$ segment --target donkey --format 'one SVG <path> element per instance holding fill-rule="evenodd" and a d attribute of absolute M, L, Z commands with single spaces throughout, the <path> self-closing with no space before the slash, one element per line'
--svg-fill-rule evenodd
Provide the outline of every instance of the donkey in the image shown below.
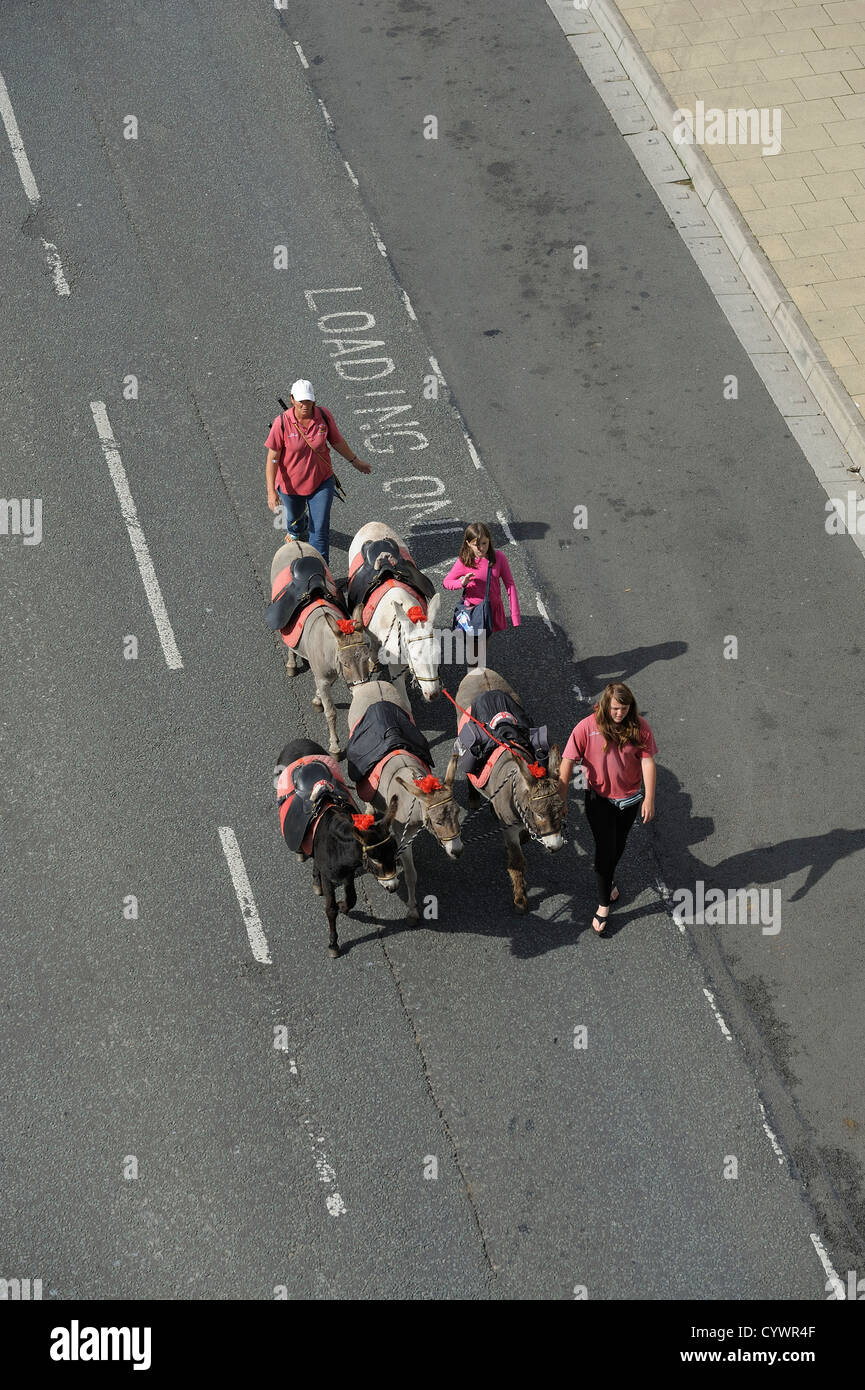
<path fill-rule="evenodd" d="M 328 956 L 336 959 L 340 954 L 336 925 L 337 912 L 351 913 L 356 904 L 355 875 L 369 869 L 388 893 L 395 891 L 398 882 L 397 847 L 392 830 L 398 799 L 394 796 L 385 816 L 355 815 L 356 808 L 334 762 L 329 765 L 323 748 L 313 740 L 293 739 L 283 748 L 279 759 L 280 775 L 278 788 L 283 800 L 292 786 L 291 771 L 300 759 L 310 759 L 316 776 L 323 769 L 330 779 L 328 786 L 313 786 L 311 809 L 301 857 L 311 856 L 313 860 L 313 891 L 323 897 L 329 932 Z M 325 803 L 323 811 L 315 809 L 316 794 Z M 335 888 L 343 888 L 343 898 L 337 902 Z"/>
<path fill-rule="evenodd" d="M 348 624 L 344 613 L 336 603 L 321 598 L 308 607 L 301 626 L 296 622 L 283 631 L 283 639 L 290 648 L 286 668 L 289 678 L 297 675 L 297 656 L 308 661 L 315 683 L 316 694 L 312 702 L 315 708 L 324 710 L 330 736 L 329 749 L 330 755 L 340 760 L 343 754 L 336 727 L 336 713 L 330 689 L 339 675 L 350 688 L 368 679 L 378 667 L 377 656 L 378 646 L 361 627 L 361 608 L 354 609 L 354 630 L 346 631 Z M 293 541 L 283 545 L 275 554 L 271 567 L 271 584 L 297 560 L 307 556 L 322 558 L 317 551 L 306 542 Z M 334 583 L 334 596 L 339 593 Z"/>
<path fill-rule="evenodd" d="M 529 738 L 529 720 L 517 695 L 503 678 L 490 668 L 467 673 L 457 689 L 456 703 L 470 712 L 474 703 L 488 691 L 500 692 L 512 702 L 517 719 L 507 714 L 493 718 L 495 736 L 505 744 L 504 750 L 491 743 L 482 767 L 469 772 L 469 809 L 479 806 L 481 795 L 490 803 L 502 828 L 507 855 L 508 872 L 513 884 L 514 907 L 522 914 L 527 910 L 525 874 L 526 861 L 521 847 L 529 838 L 536 841 L 553 853 L 563 846 L 564 809 L 557 779 L 561 758 L 558 745 L 550 750 L 548 772 L 541 776 Z M 460 728 L 468 722 L 460 715 Z M 468 725 L 478 733 L 477 725 Z"/>
<path fill-rule="evenodd" d="M 407 669 L 419 687 L 425 701 L 430 702 L 439 696 L 442 688 L 439 676 L 440 652 L 434 629 L 441 602 L 441 594 L 435 594 L 426 607 L 426 599 L 412 588 L 408 582 L 396 578 L 378 600 L 365 625 L 381 645 L 380 659 L 388 661 L 391 682 L 398 682 L 405 694 Z M 394 540 L 397 545 L 397 554 L 391 558 L 398 562 L 402 557 L 411 569 L 415 568 L 404 544 L 388 524 L 371 522 L 362 527 L 353 538 L 349 551 L 350 576 L 360 558 L 363 546 L 367 541 Z M 418 574 L 419 579 L 432 588 L 426 577 Z M 384 557 L 379 557 L 378 569 Z"/>
<path fill-rule="evenodd" d="M 416 895 L 417 873 L 413 859 L 412 842 L 421 829 L 429 831 L 451 859 L 458 859 L 462 852 L 461 822 L 465 813 L 454 799 L 453 787 L 457 764 L 457 754 L 450 759 L 443 784 L 432 773 L 430 764 L 421 756 L 398 746 L 398 738 L 388 740 L 394 747 L 382 749 L 382 759 L 357 785 L 358 792 L 367 802 L 380 809 L 396 806 L 393 829 L 398 837 L 398 852 L 405 879 L 408 908 L 406 920 L 413 925 L 419 921 Z M 398 706 L 411 721 L 411 706 L 406 696 L 391 683 L 375 680 L 354 688 L 350 705 L 348 758 L 351 765 L 353 751 L 351 735 L 369 709 L 378 703 L 387 702 Z"/>

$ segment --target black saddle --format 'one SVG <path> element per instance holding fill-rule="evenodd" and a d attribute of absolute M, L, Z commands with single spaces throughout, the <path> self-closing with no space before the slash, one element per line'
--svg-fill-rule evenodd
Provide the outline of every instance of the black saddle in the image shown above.
<path fill-rule="evenodd" d="M 356 605 L 365 603 L 371 591 L 387 578 L 400 579 L 428 601 L 436 591 L 434 585 L 411 561 L 400 555 L 397 538 L 387 538 L 369 540 L 361 548 L 362 563 L 350 581 L 348 592 L 348 608 L 353 611 Z M 376 561 L 380 561 L 379 568 L 375 569 Z"/>
<path fill-rule="evenodd" d="M 354 809 L 347 791 L 336 782 L 331 771 L 325 763 L 313 761 L 297 765 L 292 769 L 291 778 L 294 792 L 288 794 L 289 804 L 283 824 L 283 835 L 288 847 L 299 853 L 312 819 L 317 819 L 327 808 L 334 806 L 343 806 L 348 810 Z M 280 798 L 277 804 L 281 805 L 286 798 Z"/>
<path fill-rule="evenodd" d="M 279 630 L 290 625 L 300 608 L 318 596 L 333 601 L 333 596 L 328 587 L 324 563 L 318 556 L 308 555 L 293 561 L 290 580 L 268 606 L 265 617 L 268 626 L 275 630 Z"/>
<path fill-rule="evenodd" d="M 502 690 L 483 691 L 472 704 L 471 713 L 484 727 L 480 727 L 470 719 L 463 725 L 454 746 L 458 756 L 458 767 L 461 773 L 476 775 L 499 745 L 503 743 L 530 762 L 537 762 L 547 770 L 549 759 L 548 726 L 531 727 L 528 716 L 521 705 Z"/>
<path fill-rule="evenodd" d="M 382 700 L 370 706 L 350 734 L 347 752 L 349 778 L 356 783 L 364 779 L 386 754 L 397 750 L 412 753 L 430 769 L 434 761 L 427 740 L 411 718 L 398 704 L 387 700 Z"/>

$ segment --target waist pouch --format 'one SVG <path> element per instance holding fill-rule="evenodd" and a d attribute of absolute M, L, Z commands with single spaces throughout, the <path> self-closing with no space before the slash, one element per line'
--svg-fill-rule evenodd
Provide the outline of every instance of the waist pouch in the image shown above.
<path fill-rule="evenodd" d="M 620 810 L 643 801 L 645 796 L 645 790 L 641 788 L 638 792 L 628 797 L 619 799 L 603 796 L 591 788 L 587 788 L 588 792 L 599 799 L 603 799 L 609 801 L 607 802 Z"/>

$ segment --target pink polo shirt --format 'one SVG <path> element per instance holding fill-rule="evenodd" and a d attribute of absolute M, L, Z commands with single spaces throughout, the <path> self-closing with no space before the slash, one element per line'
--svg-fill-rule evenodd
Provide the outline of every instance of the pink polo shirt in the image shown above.
<path fill-rule="evenodd" d="M 266 447 L 277 451 L 276 487 L 292 496 L 310 496 L 333 472 L 328 444 L 328 440 L 338 446 L 344 446 L 344 441 L 329 410 L 315 405 L 312 419 L 301 427 L 295 418 L 293 408 L 275 420 L 266 441 Z"/>
<path fill-rule="evenodd" d="M 642 786 L 642 759 L 657 754 L 657 746 L 651 729 L 645 720 L 638 716 L 638 722 L 644 740 L 641 747 L 630 744 L 621 749 L 612 739 L 604 753 L 604 736 L 597 726 L 594 712 L 575 726 L 565 747 L 563 758 L 584 764 L 588 786 L 601 796 L 618 800 L 636 794 Z"/>

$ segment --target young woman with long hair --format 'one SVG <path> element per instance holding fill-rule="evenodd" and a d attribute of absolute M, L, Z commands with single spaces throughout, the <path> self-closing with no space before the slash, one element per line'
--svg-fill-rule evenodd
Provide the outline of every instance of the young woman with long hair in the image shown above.
<path fill-rule="evenodd" d="M 581 763 L 586 773 L 585 810 L 595 844 L 595 869 L 600 903 L 591 922 L 597 935 L 605 935 L 611 904 L 620 896 L 614 882 L 614 872 L 624 850 L 628 834 L 639 811 L 644 824 L 653 819 L 655 811 L 656 768 L 654 759 L 657 747 L 652 730 L 640 714 L 630 687 L 618 682 L 607 683 L 592 713 L 574 727 L 564 751 L 559 776 L 561 794 L 565 803 L 574 763 Z"/>

